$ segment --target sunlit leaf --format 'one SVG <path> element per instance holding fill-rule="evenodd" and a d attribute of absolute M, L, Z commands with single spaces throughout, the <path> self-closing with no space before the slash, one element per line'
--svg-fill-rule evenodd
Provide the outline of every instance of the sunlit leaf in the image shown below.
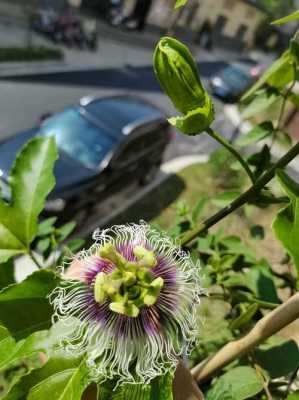
<path fill-rule="evenodd" d="M 298 20 L 299 18 L 299 10 L 298 10 L 289 15 L 279 19 L 272 21 L 271 24 L 280 25 L 285 24 L 291 21 Z"/>
<path fill-rule="evenodd" d="M 242 146 L 246 146 L 257 142 L 264 139 L 269 136 L 270 136 L 274 129 L 273 124 L 271 121 L 266 121 L 262 123 L 257 125 L 252 129 L 245 135 L 240 137 L 236 142 L 237 145 Z"/>
<path fill-rule="evenodd" d="M 189 0 L 177 0 L 175 4 L 175 9 L 179 8 L 185 5 L 188 1 Z"/>
<path fill-rule="evenodd" d="M 51 375 L 30 389 L 27 398 L 29 400 L 46 400 L 50 399 L 61 400 L 81 400 L 82 395 L 89 383 L 88 376 L 88 368 L 84 359 L 79 365 L 74 368 L 65 369 Z"/>
<path fill-rule="evenodd" d="M 26 252 L 30 244 L 36 235 L 38 230 L 37 221 L 39 215 L 43 208 L 46 197 L 54 186 L 55 182 L 53 171 L 54 163 L 57 157 L 55 142 L 53 138 L 44 138 L 36 137 L 27 143 L 17 157 L 13 166 L 9 180 L 11 189 L 12 200 L 9 205 L 0 198 L 0 262 L 4 262 L 14 255 Z"/>
<path fill-rule="evenodd" d="M 51 306 L 47 297 L 50 292 L 56 287 L 59 281 L 58 277 L 54 272 L 47 270 L 39 270 L 20 283 L 12 285 L 4 289 L 0 293 L 0 320 L 5 327 L 9 330 L 12 335 L 18 339 L 23 338 L 35 331 L 49 328 L 51 324 L 51 318 L 53 311 Z"/>
<path fill-rule="evenodd" d="M 243 400 L 251 398 L 263 390 L 263 380 L 256 372 L 253 368 L 246 366 L 241 366 L 232 369 L 224 374 L 218 379 L 213 387 L 209 390 L 207 395 L 206 400 Z"/>
<path fill-rule="evenodd" d="M 258 91 L 257 90 L 249 104 L 242 108 L 241 114 L 244 119 L 250 118 L 255 115 L 267 109 L 271 106 L 280 98 L 278 93 L 277 92 L 272 90 L 273 89 L 262 89 Z"/>
<path fill-rule="evenodd" d="M 260 366 L 267 371 L 272 379 L 287 375 L 295 371 L 299 366 L 299 352 L 297 343 L 292 340 L 287 341 L 279 344 L 269 346 L 268 344 L 261 345 L 258 349 L 255 350 L 255 358 Z"/>
<path fill-rule="evenodd" d="M 276 176 L 283 190 L 289 198 L 290 202 L 286 207 L 279 211 L 275 219 L 274 219 L 272 227 L 278 239 L 280 240 L 287 251 L 292 257 L 294 261 L 298 276 L 299 276 L 299 248 L 298 244 L 299 232 L 299 184 L 289 177 L 285 172 L 280 170 L 278 171 Z"/>

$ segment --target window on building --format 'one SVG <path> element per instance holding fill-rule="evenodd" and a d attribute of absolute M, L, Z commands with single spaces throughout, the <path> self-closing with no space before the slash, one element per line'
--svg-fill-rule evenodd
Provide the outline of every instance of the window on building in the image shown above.
<path fill-rule="evenodd" d="M 225 0 L 224 7 L 229 10 L 232 10 L 234 8 L 236 1 L 234 0 Z"/>

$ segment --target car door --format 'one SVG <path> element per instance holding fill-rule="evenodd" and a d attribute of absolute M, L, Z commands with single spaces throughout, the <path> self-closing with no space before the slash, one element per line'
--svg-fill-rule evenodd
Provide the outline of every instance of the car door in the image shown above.
<path fill-rule="evenodd" d="M 160 164 L 162 159 L 163 153 L 168 140 L 165 124 L 153 124 L 151 123 L 137 128 L 131 132 L 128 138 L 123 142 L 118 150 L 112 158 L 109 164 L 108 169 L 110 173 L 110 181 L 107 185 L 116 187 L 120 189 L 126 185 L 135 181 L 139 181 L 146 172 L 154 165 Z"/>

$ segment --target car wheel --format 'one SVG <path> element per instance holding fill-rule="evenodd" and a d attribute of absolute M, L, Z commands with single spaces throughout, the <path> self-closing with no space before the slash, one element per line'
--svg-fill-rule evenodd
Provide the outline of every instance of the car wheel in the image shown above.
<path fill-rule="evenodd" d="M 140 179 L 140 185 L 144 186 L 149 184 L 153 182 L 157 174 L 160 169 L 160 163 L 150 166 L 149 167 L 147 170 L 144 170 L 144 174 Z"/>

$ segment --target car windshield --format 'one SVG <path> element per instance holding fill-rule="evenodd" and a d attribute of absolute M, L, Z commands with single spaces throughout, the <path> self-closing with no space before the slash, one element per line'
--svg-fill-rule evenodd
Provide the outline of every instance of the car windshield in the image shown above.
<path fill-rule="evenodd" d="M 62 151 L 72 158 L 78 161 L 88 168 L 97 168 L 101 162 L 107 154 L 107 153 L 113 149 L 116 143 L 115 138 L 110 137 L 107 133 L 90 122 L 85 118 L 74 108 L 70 108 L 60 113 L 54 115 L 47 119 L 41 124 L 39 134 L 46 136 L 54 136 L 55 138 L 58 149 Z"/>
<path fill-rule="evenodd" d="M 222 77 L 223 81 L 237 88 L 241 88 L 249 86 L 251 83 L 251 77 L 245 73 L 245 72 L 240 69 L 236 67 L 229 67 L 225 69 L 224 69 L 222 73 Z"/>

